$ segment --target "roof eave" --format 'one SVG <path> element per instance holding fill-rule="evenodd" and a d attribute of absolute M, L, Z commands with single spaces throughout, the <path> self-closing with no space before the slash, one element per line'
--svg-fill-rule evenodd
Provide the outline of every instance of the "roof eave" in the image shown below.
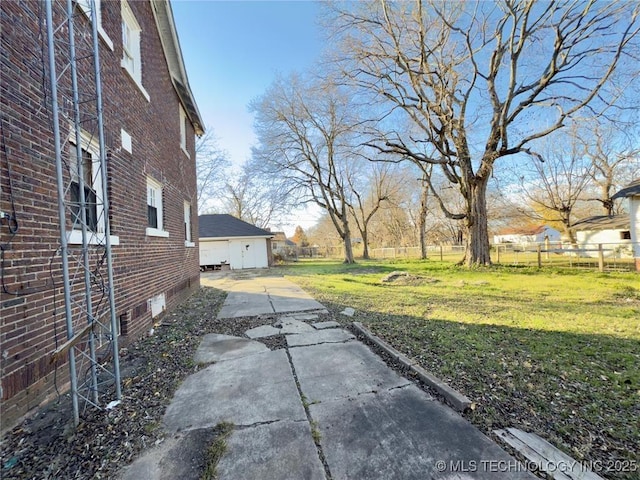
<path fill-rule="evenodd" d="M 160 37 L 164 53 L 170 73 L 172 83 L 183 107 L 194 128 L 196 135 L 200 136 L 204 134 L 204 126 L 194 97 L 189 85 L 188 79 L 176 30 L 172 10 L 169 0 L 151 0 L 152 9 Z"/>

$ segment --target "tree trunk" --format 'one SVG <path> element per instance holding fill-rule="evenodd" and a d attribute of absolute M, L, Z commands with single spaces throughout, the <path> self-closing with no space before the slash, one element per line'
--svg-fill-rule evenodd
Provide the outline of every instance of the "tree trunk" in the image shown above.
<path fill-rule="evenodd" d="M 365 228 L 361 230 L 361 233 L 363 245 L 363 259 L 369 260 L 368 259 L 370 258 L 369 254 L 368 245 L 368 230 L 365 226 Z"/>
<path fill-rule="evenodd" d="M 420 245 L 421 249 L 421 259 L 427 259 L 426 231 L 426 219 L 428 212 L 427 204 L 429 187 L 424 180 L 423 182 L 421 196 L 421 200 L 419 216 L 418 220 L 419 236 Z"/>
<path fill-rule="evenodd" d="M 487 213 L 486 194 L 488 178 L 476 178 L 469 190 L 469 197 L 467 201 L 466 238 L 466 247 L 465 256 L 462 261 L 467 267 L 483 265 L 487 266 L 491 264 L 489 240 L 487 222 Z"/>
<path fill-rule="evenodd" d="M 604 211 L 607 216 L 611 217 L 614 213 L 614 202 L 611 198 L 611 187 L 608 181 L 601 187 L 602 193 L 602 202 Z"/>
<path fill-rule="evenodd" d="M 345 264 L 351 264 L 355 263 L 352 246 L 352 242 L 350 230 L 349 226 L 347 221 L 343 221 L 343 237 L 342 237 L 344 245 L 345 260 L 344 261 Z M 346 216 L 342 218 L 346 218 Z"/>

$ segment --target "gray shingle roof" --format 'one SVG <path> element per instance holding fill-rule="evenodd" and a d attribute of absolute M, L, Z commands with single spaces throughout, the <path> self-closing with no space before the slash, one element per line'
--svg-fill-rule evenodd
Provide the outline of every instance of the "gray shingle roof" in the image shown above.
<path fill-rule="evenodd" d="M 241 237 L 272 237 L 273 233 L 257 227 L 241 220 L 231 215 L 225 214 L 210 214 L 199 216 L 199 238 L 218 238 Z"/>
<path fill-rule="evenodd" d="M 630 227 L 630 219 L 628 215 L 619 215 L 610 217 L 605 215 L 606 216 L 595 216 L 583 219 L 576 222 L 572 225 L 571 229 L 578 231 L 612 230 L 628 230 Z"/>
<path fill-rule="evenodd" d="M 614 195 L 613 195 L 612 199 L 614 199 L 634 196 L 636 195 L 640 195 L 640 177 L 626 186 L 621 190 Z"/>

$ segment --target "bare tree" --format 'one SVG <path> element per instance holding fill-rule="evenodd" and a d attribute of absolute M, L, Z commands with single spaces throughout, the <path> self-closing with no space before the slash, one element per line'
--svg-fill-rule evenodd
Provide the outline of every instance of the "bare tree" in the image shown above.
<path fill-rule="evenodd" d="M 218 145 L 213 129 L 209 127 L 204 135 L 197 139 L 196 144 L 196 163 L 198 212 L 202 213 L 211 208 L 211 200 L 218 198 L 224 187 L 226 178 L 226 172 L 230 165 L 227 152 L 221 149 Z"/>
<path fill-rule="evenodd" d="M 550 224 L 560 225 L 566 238 L 574 245 L 576 241 L 572 228 L 576 207 L 580 202 L 585 200 L 585 195 L 593 174 L 593 168 L 591 162 L 584 156 L 582 147 L 576 135 L 558 135 L 548 138 L 542 154 L 534 153 L 536 161 L 528 163 L 516 169 L 520 185 L 519 194 L 527 207 L 529 217 L 539 222 Z"/>
<path fill-rule="evenodd" d="M 222 210 L 242 220 L 262 228 L 281 223 L 283 217 L 291 210 L 291 198 L 287 191 L 282 189 L 278 183 L 274 183 L 267 177 L 261 175 L 254 159 L 249 159 L 242 167 L 239 173 L 235 175 L 230 175 L 233 179 L 226 182 L 224 189 L 221 193 Z"/>
<path fill-rule="evenodd" d="M 347 203 L 351 216 L 361 236 L 363 247 L 363 259 L 369 259 L 369 227 L 372 220 L 383 204 L 388 201 L 401 187 L 393 173 L 395 165 L 387 163 L 376 162 L 362 167 L 369 171 L 363 175 L 360 169 L 357 176 L 350 172 L 347 176 L 349 202 Z"/>
<path fill-rule="evenodd" d="M 359 159 L 354 153 L 357 143 L 354 138 L 359 121 L 346 96 L 331 81 L 306 81 L 293 74 L 290 78 L 276 80 L 264 95 L 251 104 L 251 108 L 256 114 L 255 127 L 259 142 L 253 153 L 254 158 L 262 164 L 262 171 L 275 182 L 279 182 L 288 191 L 299 194 L 302 202 L 314 202 L 327 212 L 344 245 L 345 263 L 354 263 L 349 216 L 348 192 L 349 188 L 348 177 L 356 175 L 352 165 Z"/>
<path fill-rule="evenodd" d="M 613 101 L 607 87 L 617 68 L 626 61 L 625 68 L 637 71 L 637 59 L 626 56 L 636 54 L 640 4 L 633 2 L 542 2 L 511 0 L 492 2 L 457 2 L 416 0 L 412 3 L 380 0 L 376 2 L 335 4 L 333 23 L 344 47 L 340 63 L 346 76 L 365 91 L 375 93 L 377 105 L 384 101 L 389 105 L 382 123 L 387 135 L 370 143 L 380 150 L 415 162 L 435 165 L 460 192 L 465 202 L 463 211 L 454 211 L 440 199 L 439 204 L 448 218 L 464 220 L 466 233 L 466 266 L 491 264 L 489 244 L 486 196 L 488 183 L 498 159 L 528 152 L 530 143 L 559 129 L 582 109 L 599 110 Z M 415 127 L 410 130 L 394 128 L 394 120 L 407 117 Z"/>
<path fill-rule="evenodd" d="M 610 124 L 606 126 L 601 125 L 591 121 L 587 128 L 589 132 L 580 136 L 583 146 L 585 156 L 591 161 L 592 167 L 590 174 L 594 185 L 599 192 L 587 200 L 598 201 L 602 206 L 604 213 L 609 216 L 613 216 L 616 212 L 616 202 L 611 198 L 620 188 L 639 176 L 640 172 L 640 149 L 636 143 L 637 133 L 630 129 L 628 125 L 622 128 L 615 124 Z"/>

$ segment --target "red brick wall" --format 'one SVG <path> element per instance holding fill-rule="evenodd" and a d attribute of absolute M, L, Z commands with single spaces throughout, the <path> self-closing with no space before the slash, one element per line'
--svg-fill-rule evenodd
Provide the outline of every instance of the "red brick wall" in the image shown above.
<path fill-rule="evenodd" d="M 54 393 L 54 375 L 59 389 L 69 384 L 66 360 L 54 366 L 49 361 L 51 352 L 66 339 L 57 203 L 57 198 L 46 41 L 46 28 L 43 2 L 33 0 L 24 2 L 0 2 L 2 45 L 0 49 L 0 113 L 2 123 L 0 161 L 2 194 L 0 210 L 12 214 L 14 204 L 19 230 L 12 235 L 5 220 L 0 226 L 3 259 L 2 274 L 0 345 L 2 400 L 0 412 L 3 430 Z M 119 237 L 119 245 L 112 247 L 117 317 L 127 315 L 127 335 L 119 340 L 125 343 L 146 332 L 153 322 L 146 301 L 163 292 L 169 309 L 199 285 L 198 247 L 187 248 L 184 244 L 183 202 L 188 201 L 196 213 L 195 146 L 193 127 L 188 124 L 187 143 L 190 158 L 180 149 L 179 100 L 171 82 L 150 4 L 142 1 L 128 2 L 142 30 L 142 83 L 150 98 L 149 102 L 121 66 L 122 46 L 120 2 L 102 1 L 102 25 L 114 45 L 113 51 L 101 39 L 99 48 L 103 91 L 105 142 L 107 149 L 111 234 Z M 163 222 L 169 238 L 147 236 L 146 178 L 148 174 L 163 184 Z M 80 91 L 89 93 L 94 82 L 90 63 L 80 62 Z M 121 128 L 132 136 L 132 153 L 125 151 L 121 144 Z M 88 31 L 89 23 L 82 14 L 76 17 L 76 31 Z M 68 149 L 69 123 L 63 119 L 61 125 L 64 149 Z M 195 213 L 192 217 L 192 232 L 199 231 Z M 66 59 L 60 54 L 56 59 L 59 69 Z M 55 1 L 56 9 L 65 2 Z"/>

